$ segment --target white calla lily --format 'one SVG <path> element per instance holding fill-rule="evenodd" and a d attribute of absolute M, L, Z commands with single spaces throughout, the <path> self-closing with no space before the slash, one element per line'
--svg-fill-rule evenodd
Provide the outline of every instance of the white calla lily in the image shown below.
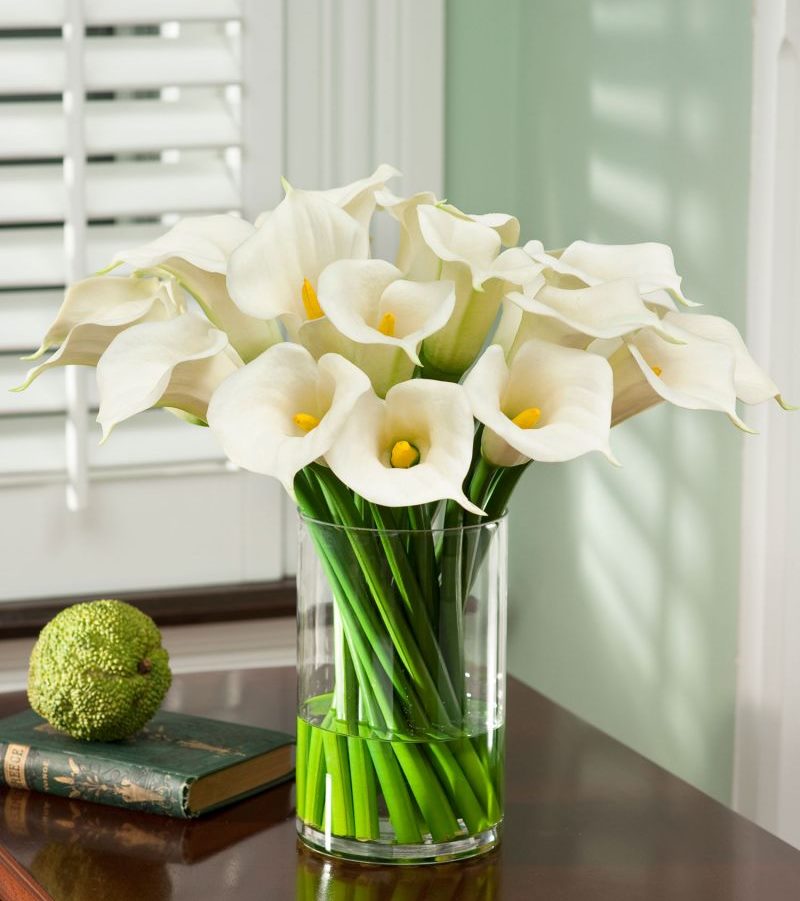
<path fill-rule="evenodd" d="M 104 441 L 116 424 L 154 406 L 171 408 L 188 414 L 196 420 L 205 421 L 211 395 L 221 383 L 244 364 L 230 345 L 226 334 L 215 328 L 205 319 L 193 313 L 185 313 L 180 316 L 163 322 L 147 322 L 130 327 L 115 337 L 97 365 L 97 381 L 100 405 L 97 420 L 102 428 Z"/>
<path fill-rule="evenodd" d="M 409 278 L 425 281 L 437 278 L 439 273 L 440 261 L 422 238 L 417 209 L 422 206 L 434 206 L 437 202 L 436 196 L 430 192 L 420 192 L 405 198 L 400 197 L 387 190 L 376 193 L 377 203 L 399 223 L 400 229 L 398 248 L 395 261 L 398 268 Z"/>
<path fill-rule="evenodd" d="M 301 346 L 287 343 L 274 346 L 223 383 L 212 398 L 208 412 L 208 422 L 228 457 L 239 466 L 254 472 L 275 476 L 292 495 L 294 478 L 298 471 L 326 454 L 351 414 L 357 399 L 370 390 L 369 380 L 358 368 L 336 354 L 325 354 L 318 362 Z"/>
<path fill-rule="evenodd" d="M 403 279 L 400 270 L 383 260 L 343 260 L 332 264 L 320 275 L 318 300 L 326 317 L 305 323 L 299 330 L 298 339 L 317 355 L 322 350 L 340 352 L 366 372 L 378 394 L 384 396 L 393 384 L 411 377 L 415 365 L 420 365 L 418 351 L 421 341 L 446 325 L 455 305 L 454 286 L 448 282 L 414 282 Z M 349 347 L 343 345 L 342 338 L 351 343 Z"/>
<path fill-rule="evenodd" d="M 359 399 L 345 425 L 326 457 L 331 469 L 352 490 L 373 503 L 389 506 L 417 505 L 445 499 L 455 500 L 470 512 L 481 515 L 482 511 L 465 496 L 462 486 L 470 467 L 473 437 L 473 421 L 466 395 L 462 386 L 426 379 L 414 379 L 392 387 L 383 401 L 370 391 Z"/>
<path fill-rule="evenodd" d="M 540 273 L 544 267 L 517 247 L 501 252 L 501 238 L 495 229 L 481 222 L 452 213 L 443 208 L 423 205 L 417 209 L 422 239 L 440 262 L 440 278 L 452 281 L 456 287 L 456 302 L 453 314 L 445 327 L 425 341 L 423 351 L 425 364 L 451 378 L 459 377 L 474 361 L 490 332 L 503 297 L 510 290 L 536 291 L 544 283 Z"/>
<path fill-rule="evenodd" d="M 55 320 L 48 330 L 38 351 L 26 359 L 37 360 L 51 347 L 60 345 L 57 351 L 44 362 L 29 370 L 23 383 L 16 390 L 24 390 L 44 371 L 55 366 L 74 365 L 96 366 L 101 356 L 111 342 L 119 333 L 137 323 L 167 319 L 178 315 L 181 310 L 180 301 L 176 300 L 173 283 L 150 277 L 95 276 L 78 282 L 69 288 Z"/>
<path fill-rule="evenodd" d="M 525 313 L 519 324 L 519 332 L 515 342 L 516 347 L 531 337 L 540 337 L 570 346 L 585 348 L 593 338 L 616 338 L 644 327 L 660 328 L 660 318 L 642 302 L 636 282 L 630 277 L 588 286 L 567 289 L 546 284 L 532 296 L 519 292 L 508 293 L 508 299 L 518 305 Z"/>
<path fill-rule="evenodd" d="M 665 291 L 674 299 L 687 306 L 698 306 L 685 297 L 681 290 L 681 278 L 676 272 L 672 250 L 668 245 L 652 242 L 623 245 L 608 245 L 577 241 L 562 250 L 545 252 L 540 241 L 532 241 L 524 246 L 532 257 L 556 273 L 566 276 L 571 276 L 589 285 L 631 277 L 636 281 L 641 295 L 654 304 L 664 303 L 660 296 Z"/>
<path fill-rule="evenodd" d="M 691 313 L 668 312 L 664 317 L 664 321 L 694 335 L 722 344 L 730 349 L 734 357 L 734 385 L 737 397 L 746 404 L 757 404 L 772 398 L 785 408 L 789 407 L 782 399 L 778 386 L 758 365 L 751 356 L 739 331 L 733 324 L 721 317 Z"/>
<path fill-rule="evenodd" d="M 675 328 L 675 332 L 681 343 L 667 340 L 652 329 L 643 329 L 625 338 L 624 343 L 608 357 L 614 373 L 614 402 L 611 424 L 616 425 L 664 400 L 686 409 L 725 412 L 735 425 L 745 431 L 751 431 L 736 413 L 735 360 L 733 352 L 724 345 Z"/>
<path fill-rule="evenodd" d="M 323 197 L 349 214 L 364 228 L 368 229 L 376 204 L 376 194 L 385 189 L 387 181 L 402 174 L 395 168 L 387 164 L 380 164 L 371 175 L 353 182 L 347 185 L 320 192 Z"/>
<path fill-rule="evenodd" d="M 520 231 L 520 224 L 517 218 L 509 214 L 498 213 L 478 214 L 465 213 L 453 205 L 445 202 L 437 205 L 442 209 L 454 215 L 491 228 L 497 233 L 503 245 L 507 247 L 512 247 L 518 243 Z"/>
<path fill-rule="evenodd" d="M 179 221 L 172 229 L 150 243 L 116 254 L 114 262 L 127 264 L 138 270 L 153 270 L 173 275 L 182 287 L 192 295 L 211 322 L 227 334 L 232 345 L 244 360 L 248 361 L 282 338 L 277 323 L 253 317 L 241 311 L 233 302 L 226 287 L 226 276 L 228 261 L 233 251 L 254 234 L 255 230 L 251 224 L 236 216 L 223 214 L 200 217 L 190 217 Z"/>
<path fill-rule="evenodd" d="M 615 462 L 609 444 L 613 383 L 612 371 L 607 361 L 599 356 L 531 338 L 520 348 L 509 367 L 499 344 L 487 348 L 465 380 L 464 386 L 470 400 L 474 416 L 485 426 L 482 442 L 482 454 L 493 465 L 509 467 L 533 460 L 544 462 L 567 461 L 592 451 L 599 451 Z"/>
<path fill-rule="evenodd" d="M 307 319 L 318 318 L 321 314 L 316 295 L 317 281 L 325 267 L 336 260 L 344 258 L 367 258 L 369 250 L 368 233 L 351 216 L 316 192 L 291 190 L 255 233 L 236 249 L 229 260 L 227 282 L 230 295 L 241 310 L 251 316 L 263 319 L 282 318 L 292 334 Z"/>
<path fill-rule="evenodd" d="M 166 232 L 154 240 L 138 247 L 117 252 L 112 261 L 117 264 L 125 263 L 137 269 L 150 268 L 177 257 L 199 270 L 225 274 L 228 260 L 233 251 L 255 232 L 254 226 L 242 218 L 229 214 L 183 218 Z"/>
<path fill-rule="evenodd" d="M 493 264 L 501 252 L 502 244 L 500 237 L 494 229 L 458 215 L 454 215 L 446 210 L 436 206 L 423 205 L 417 208 L 417 212 L 422 238 L 438 259 L 444 262 L 459 263 L 468 267 L 472 276 L 473 288 L 479 290 L 493 274 Z"/>

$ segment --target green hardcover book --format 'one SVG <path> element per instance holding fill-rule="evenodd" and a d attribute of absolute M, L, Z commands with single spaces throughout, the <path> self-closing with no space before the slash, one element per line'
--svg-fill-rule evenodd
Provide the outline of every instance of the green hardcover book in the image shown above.
<path fill-rule="evenodd" d="M 127 740 L 107 743 L 78 741 L 59 732 L 31 710 L 0 720 L 0 784 L 78 799 L 181 818 L 195 817 L 291 778 L 294 765 L 294 737 L 266 729 L 164 711 L 159 712 L 139 733 Z"/>

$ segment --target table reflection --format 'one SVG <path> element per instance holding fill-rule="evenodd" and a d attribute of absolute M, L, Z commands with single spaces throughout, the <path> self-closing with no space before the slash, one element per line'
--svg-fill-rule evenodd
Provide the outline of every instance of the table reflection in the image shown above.
<path fill-rule="evenodd" d="M 298 845 L 295 901 L 424 901 L 492 901 L 500 897 L 500 872 L 498 851 L 470 861 L 432 866 L 372 866 L 326 858 L 315 854 Z"/>

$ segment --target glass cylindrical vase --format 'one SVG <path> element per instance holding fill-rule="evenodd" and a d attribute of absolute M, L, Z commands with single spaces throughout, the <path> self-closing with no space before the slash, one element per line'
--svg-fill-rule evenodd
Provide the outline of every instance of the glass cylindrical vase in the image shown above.
<path fill-rule="evenodd" d="M 298 605 L 297 828 L 303 842 L 321 852 L 349 859 L 400 864 L 436 863 L 482 854 L 498 844 L 503 816 L 507 559 L 506 519 L 452 528 L 406 530 L 354 528 L 301 517 L 297 581 Z"/>

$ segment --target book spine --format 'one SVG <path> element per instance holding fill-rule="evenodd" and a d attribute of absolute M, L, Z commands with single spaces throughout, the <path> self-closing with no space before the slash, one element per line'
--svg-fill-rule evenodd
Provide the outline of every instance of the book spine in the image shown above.
<path fill-rule="evenodd" d="M 163 771 L 94 757 L 90 752 L 76 752 L 56 750 L 43 750 L 23 744 L 0 742 L 0 785 L 23 789 L 152 813 L 184 818 L 189 816 L 187 800 L 189 784 L 184 777 Z"/>

